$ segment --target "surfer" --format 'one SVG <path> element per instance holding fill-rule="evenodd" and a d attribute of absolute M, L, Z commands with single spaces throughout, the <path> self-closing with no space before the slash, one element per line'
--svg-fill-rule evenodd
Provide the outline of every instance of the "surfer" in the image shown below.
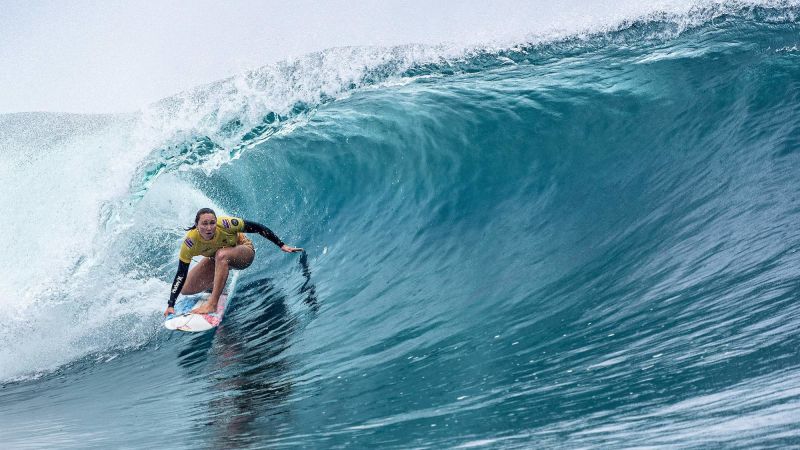
<path fill-rule="evenodd" d="M 244 233 L 256 233 L 268 239 L 287 253 L 302 252 L 303 249 L 286 245 L 266 226 L 239 218 L 223 216 L 217 217 L 215 212 L 209 208 L 202 208 L 197 212 L 194 225 L 188 229 L 180 250 L 178 270 L 174 279 L 167 308 L 164 315 L 174 314 L 174 304 L 179 294 L 190 295 L 212 289 L 211 294 L 204 304 L 192 310 L 192 313 L 205 314 L 214 312 L 227 280 L 230 268 L 240 270 L 248 267 L 254 259 L 255 251 L 253 243 Z M 205 256 L 189 273 L 189 267 L 192 257 L 201 255 Z"/>

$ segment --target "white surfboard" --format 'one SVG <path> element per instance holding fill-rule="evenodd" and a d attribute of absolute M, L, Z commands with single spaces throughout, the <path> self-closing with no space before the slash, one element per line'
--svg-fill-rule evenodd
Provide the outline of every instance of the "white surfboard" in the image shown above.
<path fill-rule="evenodd" d="M 208 296 L 207 294 L 202 296 L 187 296 L 180 299 L 175 306 L 175 314 L 168 315 L 163 325 L 168 329 L 189 332 L 201 332 L 210 330 L 217 327 L 222 320 L 227 305 L 228 297 L 228 293 L 223 293 L 220 297 L 217 307 L 216 312 L 208 314 L 199 314 L 191 313 L 191 310 L 203 303 Z"/>

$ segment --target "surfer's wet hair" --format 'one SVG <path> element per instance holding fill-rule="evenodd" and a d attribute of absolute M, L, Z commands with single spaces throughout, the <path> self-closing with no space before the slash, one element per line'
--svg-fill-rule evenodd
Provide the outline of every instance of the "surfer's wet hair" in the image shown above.
<path fill-rule="evenodd" d="M 197 213 L 194 221 L 194 225 L 188 228 L 186 228 L 186 232 L 187 231 L 197 228 L 197 225 L 199 221 L 199 219 L 201 215 L 210 213 L 211 214 L 216 218 L 217 216 L 214 210 L 210 208 L 201 208 Z"/>

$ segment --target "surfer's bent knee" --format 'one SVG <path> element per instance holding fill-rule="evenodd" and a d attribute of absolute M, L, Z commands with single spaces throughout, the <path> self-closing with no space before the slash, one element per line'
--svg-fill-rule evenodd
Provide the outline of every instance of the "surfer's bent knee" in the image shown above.
<path fill-rule="evenodd" d="M 253 247 L 246 245 L 236 245 L 238 246 L 220 249 L 215 256 L 215 259 L 219 261 L 224 261 L 226 265 L 233 269 L 240 270 L 244 269 L 250 266 L 254 260 L 255 254 Z"/>

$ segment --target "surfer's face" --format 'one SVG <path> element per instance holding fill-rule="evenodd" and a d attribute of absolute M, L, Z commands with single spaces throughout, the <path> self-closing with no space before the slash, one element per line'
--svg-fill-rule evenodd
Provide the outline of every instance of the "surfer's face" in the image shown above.
<path fill-rule="evenodd" d="M 207 213 L 200 216 L 197 225 L 198 230 L 200 233 L 202 238 L 206 240 L 210 240 L 214 237 L 216 228 L 216 217 L 212 213 Z"/>

